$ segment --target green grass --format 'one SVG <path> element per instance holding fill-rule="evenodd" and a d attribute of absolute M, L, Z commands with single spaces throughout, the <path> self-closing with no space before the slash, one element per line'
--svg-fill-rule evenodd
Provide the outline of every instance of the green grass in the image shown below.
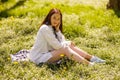
<path fill-rule="evenodd" d="M 0 4 L 0 75 L 0 80 L 11 80 L 15 79 L 22 80 L 72 80 L 119 80 L 120 76 L 120 26 L 120 20 L 117 16 L 113 10 L 106 10 L 105 4 L 103 0 L 99 1 L 93 0 L 96 2 L 94 3 L 93 1 L 89 0 L 90 4 L 82 0 L 80 0 L 77 2 L 74 0 L 68 1 L 70 0 L 59 1 L 57 0 L 53 2 L 52 0 L 24 0 L 20 2 L 20 3 L 16 5 L 16 3 L 20 1 L 18 0 L 8 0 L 7 2 L 1 3 Z M 63 25 L 64 29 L 63 31 L 66 38 L 73 41 L 80 48 L 93 55 L 99 56 L 107 61 L 105 64 L 95 64 L 97 65 L 91 67 L 68 60 L 64 59 L 60 65 L 52 64 L 43 64 L 42 66 L 38 66 L 31 62 L 22 62 L 18 64 L 19 63 L 11 63 L 10 56 L 10 54 L 13 54 L 17 52 L 22 49 L 29 49 L 33 46 L 35 37 L 36 37 L 37 32 L 42 21 L 45 17 L 50 9 L 55 7 L 59 8 L 62 11 L 63 15 Z M 96 5 L 95 3 L 100 3 L 100 5 Z"/>

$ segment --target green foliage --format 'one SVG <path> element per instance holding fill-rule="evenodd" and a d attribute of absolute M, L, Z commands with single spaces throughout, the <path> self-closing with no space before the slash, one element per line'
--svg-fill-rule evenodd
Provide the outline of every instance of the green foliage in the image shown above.
<path fill-rule="evenodd" d="M 79 2 L 81 1 L 72 0 L 72 2 L 68 0 L 55 0 L 53 3 L 53 0 L 19 0 L 10 0 L 2 1 L 4 0 L 0 1 L 0 75 L 0 80 L 9 80 L 18 79 L 33 80 L 37 79 L 42 80 L 119 80 L 120 72 L 120 62 L 119 64 L 120 58 L 120 20 L 119 18 L 113 10 L 106 10 L 104 6 L 96 8 L 91 2 L 92 5 L 86 5 Z M 10 56 L 10 54 L 13 54 L 17 52 L 22 49 L 29 49 L 33 46 L 36 35 L 42 21 L 44 19 L 48 12 L 51 8 L 58 8 L 62 11 L 63 15 L 63 32 L 66 38 L 73 41 L 78 47 L 93 55 L 99 56 L 107 61 L 105 64 L 97 64 L 91 67 L 90 67 L 86 65 L 77 63 L 73 61 L 69 60 L 65 58 L 62 59 L 62 63 L 60 65 L 52 64 L 44 64 L 41 66 L 36 65 L 31 62 L 29 62 L 11 63 Z M 92 0 L 92 2 L 96 1 L 97 0 Z M 84 2 L 86 0 L 80 0 Z M 102 0 L 98 1 L 102 3 Z"/>

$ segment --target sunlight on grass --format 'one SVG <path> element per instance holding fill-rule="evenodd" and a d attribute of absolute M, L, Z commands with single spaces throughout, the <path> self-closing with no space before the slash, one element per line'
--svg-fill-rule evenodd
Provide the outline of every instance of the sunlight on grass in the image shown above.
<path fill-rule="evenodd" d="M 1 58 L 0 59 L 0 79 L 3 80 L 11 80 L 15 79 L 26 80 L 76 80 L 119 80 L 120 73 L 119 68 L 120 70 L 120 62 L 119 64 L 120 58 L 120 20 L 117 16 L 113 10 L 106 10 L 105 4 L 106 5 L 108 1 L 109 0 L 60 0 L 26 0 L 21 0 L 20 4 L 18 0 L 9 0 L 3 3 L 0 3 L 0 54 Z M 17 52 L 22 49 L 29 49 L 33 46 L 36 35 L 42 21 L 45 17 L 51 8 L 55 8 L 56 7 L 62 11 L 63 15 L 63 28 L 64 26 L 63 32 L 66 38 L 73 41 L 80 48 L 84 50 L 93 55 L 95 55 L 104 59 L 107 61 L 105 64 L 95 64 L 94 66 L 90 67 L 83 64 L 80 64 L 68 59 L 63 55 L 61 55 L 62 59 L 62 60 L 61 64 L 57 65 L 58 64 L 46 64 L 36 65 L 31 62 L 29 62 L 11 63 L 10 54 L 13 54 Z"/>

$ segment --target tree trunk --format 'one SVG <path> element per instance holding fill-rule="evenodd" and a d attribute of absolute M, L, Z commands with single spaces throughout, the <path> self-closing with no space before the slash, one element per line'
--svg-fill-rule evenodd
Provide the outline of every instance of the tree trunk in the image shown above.
<path fill-rule="evenodd" d="M 120 0 L 109 0 L 109 4 L 108 2 L 107 7 L 109 9 L 120 10 Z"/>

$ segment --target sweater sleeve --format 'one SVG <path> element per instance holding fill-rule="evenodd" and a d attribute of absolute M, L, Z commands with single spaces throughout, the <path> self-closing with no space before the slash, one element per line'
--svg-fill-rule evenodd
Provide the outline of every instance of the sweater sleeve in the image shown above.
<path fill-rule="evenodd" d="M 63 34 L 62 35 L 61 31 L 57 31 L 59 32 L 56 32 L 58 38 L 61 43 L 67 46 L 71 45 L 71 41 L 65 40 L 65 38 Z"/>
<path fill-rule="evenodd" d="M 50 45 L 55 49 L 58 49 L 62 47 L 64 45 L 58 41 L 55 36 L 51 28 L 50 28 L 46 25 L 42 27 L 41 28 L 41 32 L 44 38 L 48 43 Z"/>
<path fill-rule="evenodd" d="M 62 31 L 57 31 L 59 32 L 56 32 L 58 38 L 60 42 L 61 42 L 65 41 L 65 37 L 64 36 L 61 32 Z"/>

